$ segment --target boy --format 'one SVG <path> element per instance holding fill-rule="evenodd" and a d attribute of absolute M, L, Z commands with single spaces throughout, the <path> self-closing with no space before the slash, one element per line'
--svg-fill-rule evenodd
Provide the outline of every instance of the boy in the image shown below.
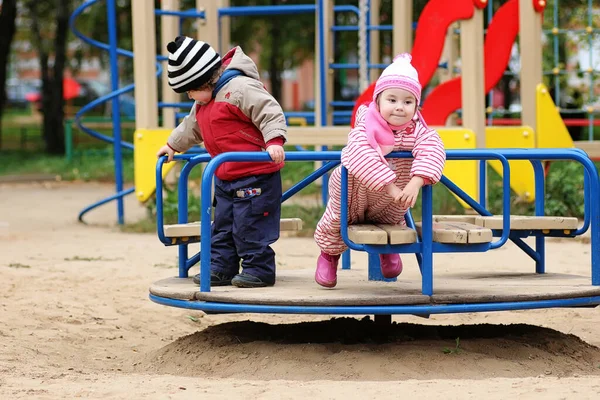
<path fill-rule="evenodd" d="M 157 156 L 168 155 L 168 163 L 176 152 L 185 152 L 194 145 L 202 143 L 212 157 L 225 152 L 238 151 L 262 151 L 266 149 L 273 161 L 269 162 L 228 162 L 221 165 L 215 172 L 215 214 L 212 226 L 211 263 L 211 286 L 231 285 L 247 288 L 271 286 L 275 283 L 275 255 L 270 245 L 279 239 L 281 198 L 282 192 L 280 170 L 284 165 L 285 154 L 283 148 L 286 138 L 286 124 L 282 108 L 266 90 L 260 81 L 257 66 L 238 46 L 232 49 L 221 59 L 219 55 L 209 44 L 187 37 L 180 36 L 166 46 L 169 52 L 168 71 L 169 84 L 176 93 L 186 93 L 195 103 L 189 114 L 170 135 L 166 145 L 158 151 Z M 194 282 L 199 284 L 199 275 L 195 275 Z M 238 273 L 241 259 L 243 272 Z"/>

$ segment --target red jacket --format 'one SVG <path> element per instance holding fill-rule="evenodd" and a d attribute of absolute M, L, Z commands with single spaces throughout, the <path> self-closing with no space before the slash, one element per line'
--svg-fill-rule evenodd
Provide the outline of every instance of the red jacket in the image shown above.
<path fill-rule="evenodd" d="M 223 58 L 223 66 L 241 70 L 245 76 L 237 76 L 224 85 L 213 100 L 205 105 L 195 104 L 190 113 L 172 133 L 168 141 L 169 146 L 180 152 L 186 151 L 195 144 L 204 143 L 205 148 L 212 157 L 225 152 L 240 151 L 264 151 L 268 145 L 275 144 L 283 145 L 286 139 L 286 126 L 284 114 L 279 104 L 266 90 L 260 81 L 256 64 L 237 47 L 228 52 Z M 215 175 L 222 180 L 233 180 L 247 176 L 272 173 L 281 169 L 285 164 L 270 162 L 227 162 L 218 167 Z"/>

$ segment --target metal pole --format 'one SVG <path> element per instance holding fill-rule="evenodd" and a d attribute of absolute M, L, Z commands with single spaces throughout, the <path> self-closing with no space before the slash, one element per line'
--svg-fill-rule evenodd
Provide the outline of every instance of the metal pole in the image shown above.
<path fill-rule="evenodd" d="M 113 92 L 119 90 L 119 76 L 117 48 L 116 13 L 116 9 L 115 0 L 107 0 L 107 14 L 109 41 L 110 71 L 111 69 L 111 88 Z M 112 109 L 113 131 L 113 144 L 115 168 L 115 178 L 116 192 L 120 193 L 123 189 L 122 157 L 121 150 L 121 135 L 120 112 L 119 98 L 118 96 L 111 100 Z M 124 225 L 124 203 L 122 197 L 117 197 L 117 210 L 118 224 Z"/>

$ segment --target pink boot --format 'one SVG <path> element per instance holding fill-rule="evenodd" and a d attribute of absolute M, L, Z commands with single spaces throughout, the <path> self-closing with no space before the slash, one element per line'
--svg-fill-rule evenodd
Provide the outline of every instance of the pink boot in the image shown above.
<path fill-rule="evenodd" d="M 340 255 L 333 256 L 323 252 L 322 251 L 317 261 L 317 266 L 315 274 L 315 281 L 320 285 L 324 287 L 332 288 L 336 286 L 337 282 L 337 267 Z"/>
<path fill-rule="evenodd" d="M 400 275 L 402 271 L 403 267 L 402 261 L 399 254 L 380 254 L 380 259 L 381 269 L 382 275 L 386 278 L 394 278 Z"/>

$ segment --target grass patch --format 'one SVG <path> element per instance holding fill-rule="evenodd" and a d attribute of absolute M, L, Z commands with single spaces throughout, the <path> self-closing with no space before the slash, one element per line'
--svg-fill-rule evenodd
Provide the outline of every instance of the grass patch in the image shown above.
<path fill-rule="evenodd" d="M 19 263 L 11 263 L 7 266 L 11 268 L 16 268 L 18 269 L 23 268 L 27 269 L 31 268 L 31 266 Z"/>
<path fill-rule="evenodd" d="M 325 211 L 325 207 L 307 207 L 299 205 L 289 205 L 283 204 L 281 210 L 281 218 L 300 218 L 303 222 L 302 230 L 296 232 L 296 236 L 309 237 L 313 235 L 317 224 Z"/>
<path fill-rule="evenodd" d="M 122 260 L 122 258 L 116 258 L 112 259 L 101 257 L 103 256 L 97 257 L 87 257 L 73 256 L 75 257 L 68 258 L 64 258 L 64 261 L 85 261 L 89 262 L 94 261 L 115 261 Z"/>
<path fill-rule="evenodd" d="M 57 156 L 21 151 L 0 151 L 1 164 L 0 162 L 0 175 L 52 174 L 65 181 L 73 181 L 77 180 L 88 181 L 115 182 L 114 163 L 112 153 L 107 153 L 106 148 L 101 151 L 92 152 L 75 158 L 70 162 L 63 156 Z M 127 183 L 133 183 L 133 153 L 125 151 L 123 155 L 123 180 Z"/>
<path fill-rule="evenodd" d="M 460 344 L 460 338 L 457 337 L 455 340 L 455 346 L 454 348 L 450 348 L 446 347 L 441 351 L 445 354 L 457 354 L 461 351 Z"/>

